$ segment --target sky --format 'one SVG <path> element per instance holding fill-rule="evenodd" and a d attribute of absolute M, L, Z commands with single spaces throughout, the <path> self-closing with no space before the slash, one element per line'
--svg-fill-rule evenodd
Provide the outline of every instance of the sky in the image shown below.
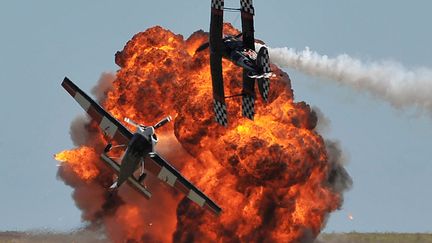
<path fill-rule="evenodd" d="M 70 122 L 83 111 L 59 85 L 66 75 L 86 91 L 90 91 L 103 72 L 115 72 L 118 68 L 114 62 L 114 55 L 134 34 L 156 25 L 160 25 L 186 37 L 198 29 L 209 29 L 210 1 L 197 0 L 177 1 L 171 0 L 149 1 L 80 0 L 72 1 L 29 1 L 17 0 L 0 3 L 0 153 L 0 192 L 0 231 L 41 229 L 64 231 L 82 226 L 80 214 L 71 197 L 71 189 L 56 178 L 57 162 L 52 158 L 55 153 L 73 147 L 69 134 Z M 415 109 L 397 110 L 384 101 L 351 88 L 338 85 L 330 80 L 322 80 L 285 68 L 291 79 L 296 101 L 304 101 L 320 109 L 331 122 L 331 128 L 323 137 L 339 140 L 348 159 L 347 169 L 353 179 L 353 188 L 345 194 L 345 201 L 340 211 L 332 213 L 325 228 L 324 232 L 389 232 L 431 232 L 432 204 L 432 152 L 430 148 L 432 133 L 432 111 L 420 112 Z M 365 61 L 394 60 L 409 68 L 420 67 L 432 67 L 432 34 L 430 30 L 432 2 L 424 0 L 412 2 L 398 0 L 364 1 L 339 0 L 329 1 L 297 1 L 255 0 L 256 16 L 255 23 L 256 37 L 263 40 L 271 47 L 290 47 L 302 50 L 306 46 L 322 54 L 333 56 L 345 53 Z M 226 20 L 239 27 L 241 22 L 235 13 L 226 14 Z M 238 1 L 226 0 L 226 6 L 239 6 Z M 354 220 L 347 219 L 349 214 L 353 214 Z"/>

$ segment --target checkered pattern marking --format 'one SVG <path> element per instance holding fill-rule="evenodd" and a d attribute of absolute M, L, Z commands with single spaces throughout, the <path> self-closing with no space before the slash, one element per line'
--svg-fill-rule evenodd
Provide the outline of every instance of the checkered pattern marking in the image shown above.
<path fill-rule="evenodd" d="M 264 100 L 265 101 L 267 102 L 268 101 L 268 97 L 270 85 L 270 80 L 268 78 L 264 78 L 262 79 L 263 91 L 262 96 Z"/>
<path fill-rule="evenodd" d="M 242 11 L 249 13 L 253 15 L 254 15 L 254 9 L 253 5 L 252 0 L 243 0 L 239 1 L 241 2 L 241 7 Z"/>
<path fill-rule="evenodd" d="M 262 54 L 259 59 L 259 64 L 262 68 L 263 75 L 264 74 L 272 73 L 271 72 L 270 63 L 269 58 L 268 49 L 264 47 L 262 47 Z M 265 78 L 265 77 L 261 79 L 262 83 L 262 88 L 263 88 L 262 92 L 262 96 L 265 102 L 266 101 L 268 100 L 269 89 L 270 87 L 270 82 L 269 78 Z"/>
<path fill-rule="evenodd" d="M 175 183 L 177 179 L 178 178 L 167 169 L 168 168 L 162 167 L 161 171 L 159 172 L 158 177 L 159 179 L 165 182 L 171 186 L 174 186 Z"/>
<path fill-rule="evenodd" d="M 252 120 L 254 119 L 254 115 L 255 113 L 254 108 L 254 104 L 255 100 L 253 96 L 248 95 L 244 95 L 242 98 L 242 115 Z"/>
<path fill-rule="evenodd" d="M 74 97 L 74 98 L 86 112 L 88 111 L 91 105 L 90 101 L 89 101 L 79 93 L 77 92 Z"/>
<path fill-rule="evenodd" d="M 69 79 L 65 77 L 61 85 L 80 105 L 86 112 L 92 120 L 99 124 L 103 133 L 108 136 L 112 139 L 116 140 L 120 144 L 127 144 L 133 136 L 131 132 L 126 128 L 107 112 Z"/>
<path fill-rule="evenodd" d="M 227 111 L 226 104 L 221 102 L 217 100 L 214 100 L 214 106 L 215 120 L 220 124 L 224 126 L 227 126 Z"/>
<path fill-rule="evenodd" d="M 260 58 L 260 62 L 261 66 L 263 69 L 263 73 L 269 73 L 271 72 L 270 65 L 269 56 L 267 48 L 263 47 L 264 48 L 262 57 Z"/>
<path fill-rule="evenodd" d="M 99 125 L 102 130 L 102 132 L 106 135 L 110 137 L 114 137 L 115 133 L 117 130 L 117 126 L 106 117 L 104 116 L 101 121 Z"/>
<path fill-rule="evenodd" d="M 190 199 L 196 203 L 200 206 L 203 207 L 206 201 L 205 200 L 205 199 L 198 195 L 195 191 L 191 190 L 190 190 L 188 195 L 186 196 Z"/>
<path fill-rule="evenodd" d="M 207 209 L 216 214 L 218 214 L 221 212 L 221 208 L 217 205 L 207 196 L 197 188 L 189 181 L 168 162 L 161 157 L 155 152 L 150 152 L 149 155 L 150 159 L 146 160 L 145 169 L 154 175 L 157 175 L 158 178 L 169 185 L 175 188 L 180 192 L 184 194 L 191 200 L 200 206 Z"/>
<path fill-rule="evenodd" d="M 212 0 L 211 6 L 213 9 L 222 10 L 224 9 L 224 0 Z"/>

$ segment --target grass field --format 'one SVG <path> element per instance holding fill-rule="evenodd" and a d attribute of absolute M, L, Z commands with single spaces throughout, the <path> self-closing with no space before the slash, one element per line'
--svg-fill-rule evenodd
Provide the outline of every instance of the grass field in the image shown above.
<path fill-rule="evenodd" d="M 315 243 L 432 243 L 432 234 L 419 234 L 391 233 L 334 233 L 330 234 L 323 234 L 319 236 Z M 38 233 L 16 232 L 0 232 L 0 243 L 28 243 L 32 242 L 55 243 L 59 242 L 72 243 L 98 243 L 107 242 L 107 240 L 102 234 L 86 231 L 78 231 L 80 232 L 68 233 Z"/>
<path fill-rule="evenodd" d="M 327 234 L 321 234 L 317 241 L 324 243 L 432 243 L 432 234 L 425 234 L 419 233 L 415 234 L 397 233 L 354 233 L 345 233 L 337 234 L 339 233 Z"/>
<path fill-rule="evenodd" d="M 104 236 L 100 234 L 88 231 L 82 231 L 70 233 L 32 232 L 10 232 L 0 232 L 0 243 L 34 243 L 32 242 L 41 243 L 97 243 L 108 242 Z"/>

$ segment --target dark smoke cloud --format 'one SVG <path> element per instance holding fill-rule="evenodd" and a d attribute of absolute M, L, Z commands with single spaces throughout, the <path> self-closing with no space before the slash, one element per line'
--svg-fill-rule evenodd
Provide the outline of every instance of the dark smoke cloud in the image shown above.
<path fill-rule="evenodd" d="M 112 84 L 116 77 L 115 73 L 107 72 L 103 72 L 100 77 L 95 87 L 92 88 L 91 93 L 95 96 L 97 101 L 101 103 L 105 100 L 107 92 L 112 88 Z"/>
<path fill-rule="evenodd" d="M 353 183 L 352 179 L 346 170 L 345 166 L 348 162 L 348 156 L 344 152 L 341 145 L 340 140 L 325 138 L 331 129 L 331 120 L 327 117 L 324 114 L 318 107 L 315 106 L 311 109 L 317 118 L 317 125 L 314 129 L 323 136 L 328 158 L 329 170 L 329 175 L 327 181 L 330 186 L 334 191 L 338 192 L 341 197 L 341 206 L 343 203 L 343 197 L 344 193 L 352 187 Z M 338 243 L 336 242 L 329 242 L 319 238 L 318 239 L 308 238 L 300 242 L 305 243 Z"/>
<path fill-rule="evenodd" d="M 86 115 L 78 115 L 71 123 L 70 129 L 69 133 L 72 141 L 75 146 L 81 146 L 86 144 L 88 140 L 88 132 L 86 128 L 90 121 Z"/>
<path fill-rule="evenodd" d="M 326 134 L 326 133 L 330 132 L 331 128 L 331 123 L 330 119 L 326 117 L 319 107 L 315 106 L 313 106 L 312 109 L 316 116 L 318 121 L 316 126 L 315 129 L 318 133 L 322 134 L 322 133 Z"/>
<path fill-rule="evenodd" d="M 325 139 L 325 143 L 328 155 L 328 161 L 330 165 L 331 169 L 329 175 L 328 181 L 333 189 L 338 192 L 343 192 L 351 188 L 353 183 L 352 179 L 344 167 L 347 161 L 347 156 L 343 152 L 340 142 L 336 140 Z"/>
<path fill-rule="evenodd" d="M 87 115 L 78 115 L 72 122 L 70 128 L 70 136 L 72 141 L 75 146 L 79 146 L 92 144 L 92 139 L 90 139 L 90 133 L 96 133 L 100 132 L 96 129 L 89 128 L 90 120 Z M 98 103 L 102 103 L 105 99 L 108 91 L 112 88 L 112 83 L 116 77 L 114 73 L 108 72 L 103 72 L 100 77 L 96 85 L 92 88 L 91 93 L 95 96 Z"/>
<path fill-rule="evenodd" d="M 341 192 L 342 196 L 344 191 L 351 189 L 353 183 L 352 179 L 344 167 L 348 161 L 348 156 L 344 152 L 341 145 L 340 141 L 335 139 L 331 139 L 325 138 L 324 140 L 328 156 L 328 161 L 330 165 L 330 171 L 328 181 L 334 191 Z M 318 121 L 316 128 L 316 131 L 320 133 L 324 137 L 330 132 L 331 126 L 331 122 L 317 106 L 313 107 L 313 112 L 316 114 Z"/>

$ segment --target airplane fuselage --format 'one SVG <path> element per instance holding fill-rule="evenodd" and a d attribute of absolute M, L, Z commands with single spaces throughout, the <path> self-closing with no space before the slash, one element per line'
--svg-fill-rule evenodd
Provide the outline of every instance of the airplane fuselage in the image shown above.
<path fill-rule="evenodd" d="M 154 127 L 143 127 L 139 126 L 133 136 L 129 143 L 121 161 L 121 166 L 120 171 L 117 182 L 117 188 L 130 177 L 135 171 L 140 164 L 145 158 L 149 153 L 154 151 L 154 146 L 157 142 L 157 138 L 154 132 Z"/>
<path fill-rule="evenodd" d="M 250 50 L 244 47 L 242 41 L 233 37 L 224 40 L 224 48 L 222 54 L 222 56 L 232 62 L 236 65 L 241 67 L 255 74 L 258 70 L 256 63 L 257 54 L 254 50 Z"/>

